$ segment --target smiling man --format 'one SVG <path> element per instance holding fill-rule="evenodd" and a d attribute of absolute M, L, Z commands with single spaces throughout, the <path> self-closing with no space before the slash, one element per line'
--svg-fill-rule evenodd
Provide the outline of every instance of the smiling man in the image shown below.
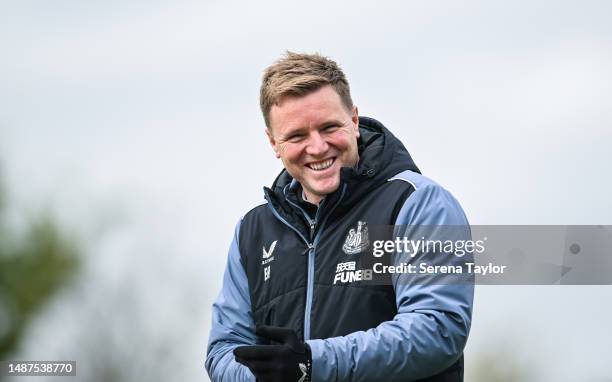
<path fill-rule="evenodd" d="M 469 226 L 460 205 L 447 191 L 421 174 L 403 145 L 379 121 L 358 115 L 344 74 L 334 61 L 316 54 L 289 53 L 265 71 L 261 87 L 260 102 L 266 126 L 266 134 L 277 158 L 282 161 L 284 169 L 269 188 L 264 188 L 266 202 L 245 214 L 236 227 L 220 294 L 214 304 L 206 367 L 213 381 L 463 381 L 463 351 L 470 327 L 473 295 L 473 284 L 413 283 L 394 275 L 386 285 L 368 283 L 366 270 L 359 268 L 371 248 L 368 237 L 368 226 Z"/>
<path fill-rule="evenodd" d="M 347 107 L 331 85 L 325 85 L 305 96 L 286 95 L 278 104 L 272 105 L 270 112 L 270 127 L 266 132 L 277 157 L 281 159 L 286 170 L 301 186 L 308 201 L 316 206 L 327 195 L 338 189 L 340 182 L 340 168 L 345 167 L 354 168 L 359 160 L 357 141 L 359 137 L 359 123 L 356 106 Z"/>

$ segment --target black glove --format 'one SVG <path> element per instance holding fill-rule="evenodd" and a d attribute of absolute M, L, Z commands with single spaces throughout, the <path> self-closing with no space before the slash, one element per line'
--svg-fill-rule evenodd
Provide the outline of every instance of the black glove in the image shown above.
<path fill-rule="evenodd" d="M 243 346 L 235 348 L 233 352 L 235 356 L 236 361 L 248 367 L 257 379 L 258 382 L 309 382 L 311 377 L 311 365 L 312 361 L 310 347 L 298 339 L 296 333 L 291 329 L 269 326 L 261 326 L 256 328 L 256 336 L 279 343 L 281 345 L 265 345 Z"/>

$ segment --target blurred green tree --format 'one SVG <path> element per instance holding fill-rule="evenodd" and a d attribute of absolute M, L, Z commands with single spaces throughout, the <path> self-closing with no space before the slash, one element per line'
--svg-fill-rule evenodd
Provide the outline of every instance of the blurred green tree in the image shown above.
<path fill-rule="evenodd" d="M 11 353 L 16 350 L 29 322 L 64 284 L 68 282 L 78 267 L 77 245 L 74 241 L 67 238 L 60 230 L 51 215 L 46 212 L 39 213 L 28 223 L 24 232 L 18 233 L 10 229 L 6 223 L 6 215 L 7 209 L 6 194 L 0 179 L 0 360 L 6 360 Z"/>

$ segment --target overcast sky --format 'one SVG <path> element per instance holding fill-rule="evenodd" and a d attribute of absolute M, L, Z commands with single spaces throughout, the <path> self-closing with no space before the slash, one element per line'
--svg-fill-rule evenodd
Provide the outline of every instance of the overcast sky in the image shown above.
<path fill-rule="evenodd" d="M 99 290 L 130 291 L 147 316 L 146 334 L 178 338 L 174 351 L 185 365 L 185 380 L 207 380 L 201 368 L 210 320 L 210 306 L 218 290 L 233 229 L 240 216 L 263 200 L 261 186 L 270 184 L 281 168 L 265 138 L 257 100 L 261 71 L 285 51 L 320 52 L 333 58 L 346 70 L 360 114 L 377 118 L 401 138 L 424 174 L 440 183 L 457 197 L 473 224 L 612 224 L 610 165 L 612 141 L 612 3 L 605 1 L 440 1 L 352 2 L 124 1 L 0 1 L 0 165 L 10 193 L 13 224 L 19 226 L 27 212 L 42 207 L 52 208 L 64 226 L 86 238 L 86 275 L 81 298 L 109 303 Z M 467 349 L 468 374 L 471 360 L 508 344 L 545 380 L 588 381 L 608 376 L 612 287 L 479 287 L 476 294 L 473 329 Z M 72 356 L 70 344 L 60 345 L 44 334 L 51 329 L 72 338 L 82 336 L 77 313 L 86 309 L 68 294 L 37 321 L 23 351 L 24 355 Z M 66 316 L 76 321 L 66 326 Z M 182 327 L 180 336 L 171 327 Z"/>

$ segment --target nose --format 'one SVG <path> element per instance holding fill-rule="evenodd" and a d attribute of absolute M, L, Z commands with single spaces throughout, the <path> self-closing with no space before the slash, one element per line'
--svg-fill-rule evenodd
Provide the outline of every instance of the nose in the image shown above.
<path fill-rule="evenodd" d="M 312 133 L 309 137 L 306 149 L 306 153 L 313 156 L 319 156 L 324 154 L 328 151 L 329 145 L 321 134 L 317 131 Z"/>

